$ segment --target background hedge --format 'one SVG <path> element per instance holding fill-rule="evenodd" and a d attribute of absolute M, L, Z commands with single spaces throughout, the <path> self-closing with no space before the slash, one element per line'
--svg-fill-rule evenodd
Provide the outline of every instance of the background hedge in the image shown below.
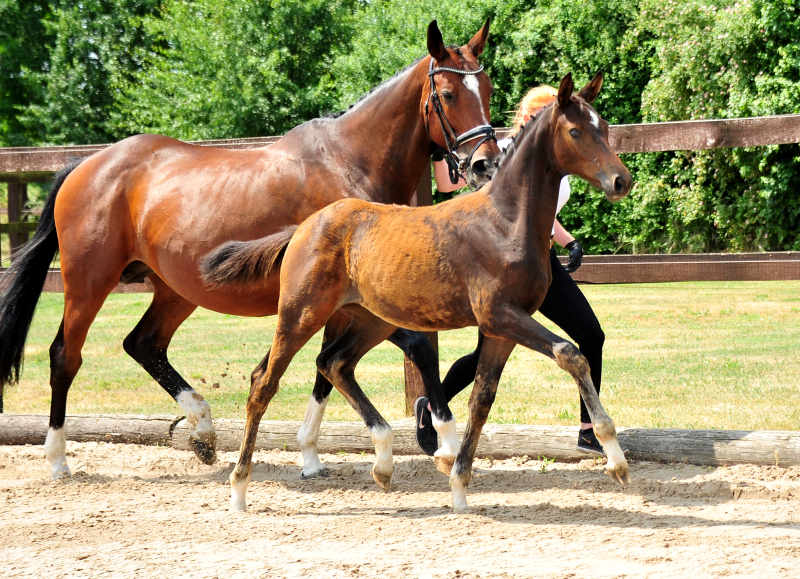
<path fill-rule="evenodd" d="M 183 139 L 239 137 L 279 134 L 308 119 L 347 107 L 368 89 L 425 53 L 425 30 L 430 19 L 437 18 L 446 42 L 463 44 L 490 15 L 493 21 L 489 44 L 483 59 L 495 86 L 492 108 L 494 125 L 503 126 L 526 89 L 539 83 L 554 84 L 569 70 L 583 83 L 599 68 L 606 72 L 606 83 L 595 108 L 613 124 L 800 113 L 800 2 L 791 0 L 689 1 L 665 0 L 474 0 L 441 0 L 434 5 L 416 0 L 143 0 L 0 0 L 0 146 L 111 142 L 139 132 L 159 132 Z M 562 220 L 592 253 L 800 250 L 800 147 L 793 145 L 724 150 L 628 155 L 624 159 L 635 175 L 633 195 L 614 206 L 580 180 L 573 180 L 573 201 L 562 211 Z"/>

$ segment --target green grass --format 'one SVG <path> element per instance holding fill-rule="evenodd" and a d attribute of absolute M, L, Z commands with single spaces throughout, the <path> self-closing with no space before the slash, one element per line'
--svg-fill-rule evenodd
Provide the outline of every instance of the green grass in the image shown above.
<path fill-rule="evenodd" d="M 618 426 L 639 427 L 800 430 L 800 356 L 800 282 L 728 282 L 598 286 L 582 286 L 607 335 L 602 401 Z M 170 348 L 170 358 L 179 372 L 209 400 L 217 417 L 243 418 L 251 370 L 269 349 L 276 318 L 240 318 L 199 310 L 179 329 Z M 145 311 L 151 297 L 147 294 L 111 295 L 91 329 L 83 353 L 84 364 L 69 393 L 69 413 L 179 413 L 178 405 L 122 351 L 122 340 Z M 505 368 L 490 422 L 574 425 L 580 417 L 575 383 L 550 360 L 518 346 Z M 21 384 L 6 390 L 6 413 L 49 412 L 48 349 L 62 316 L 63 296 L 56 294 L 43 295 L 26 348 L 27 357 Z M 401 418 L 404 412 L 402 354 L 386 342 L 361 361 L 357 374 L 363 388 L 387 419 Z M 314 382 L 314 362 L 320 343 L 319 335 L 296 356 L 265 419 L 301 419 Z M 472 350 L 477 338 L 475 328 L 439 334 L 442 376 L 456 358 Z M 328 420 L 358 420 L 355 414 L 336 392 L 328 406 Z M 453 408 L 462 423 L 466 418 L 469 389 L 454 400 Z"/>

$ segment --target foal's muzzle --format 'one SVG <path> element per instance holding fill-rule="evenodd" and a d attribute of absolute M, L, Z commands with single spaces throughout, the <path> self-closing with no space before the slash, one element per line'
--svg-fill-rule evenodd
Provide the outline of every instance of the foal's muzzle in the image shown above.
<path fill-rule="evenodd" d="M 632 177 L 629 171 L 623 167 L 619 170 L 604 172 L 601 174 L 599 179 L 601 186 L 605 193 L 607 198 L 611 201 L 617 201 L 628 195 L 632 186 Z"/>

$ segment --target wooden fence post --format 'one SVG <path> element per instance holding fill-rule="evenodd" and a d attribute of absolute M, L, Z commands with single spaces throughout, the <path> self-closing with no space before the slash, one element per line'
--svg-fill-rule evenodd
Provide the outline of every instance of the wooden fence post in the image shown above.
<path fill-rule="evenodd" d="M 405 392 L 406 404 L 406 415 L 410 417 L 413 413 L 413 404 L 416 399 L 421 396 L 426 396 L 426 392 L 422 378 L 416 367 L 408 357 L 404 357 Z M 419 184 L 415 195 L 411 203 L 412 206 L 427 206 L 432 205 L 432 191 L 431 170 L 430 166 L 423 176 Z M 425 333 L 434 349 L 438 353 L 438 334 L 435 332 Z"/>
<path fill-rule="evenodd" d="M 27 183 L 22 183 L 8 182 L 8 224 L 22 222 L 22 212 L 27 202 Z M 13 261 L 16 252 L 23 243 L 27 241 L 29 234 L 25 231 L 9 232 L 10 252 L 11 258 Z"/>

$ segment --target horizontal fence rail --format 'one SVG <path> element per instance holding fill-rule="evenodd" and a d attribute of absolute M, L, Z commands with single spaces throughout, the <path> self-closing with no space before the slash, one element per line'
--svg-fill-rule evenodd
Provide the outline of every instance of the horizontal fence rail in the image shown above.
<path fill-rule="evenodd" d="M 681 150 L 695 150 L 800 143 L 800 114 L 760 117 L 620 125 L 612 125 L 609 129 L 609 142 L 617 153 L 636 153 Z M 47 182 L 53 174 L 72 161 L 90 155 L 111 145 L 105 144 L 97 145 L 0 148 L 0 181 L 19 182 Z M 280 136 L 237 139 L 225 139 L 191 142 L 198 145 L 233 149 L 246 149 L 267 146 L 277 141 Z M 497 129 L 499 137 L 505 136 L 510 129 Z"/>

